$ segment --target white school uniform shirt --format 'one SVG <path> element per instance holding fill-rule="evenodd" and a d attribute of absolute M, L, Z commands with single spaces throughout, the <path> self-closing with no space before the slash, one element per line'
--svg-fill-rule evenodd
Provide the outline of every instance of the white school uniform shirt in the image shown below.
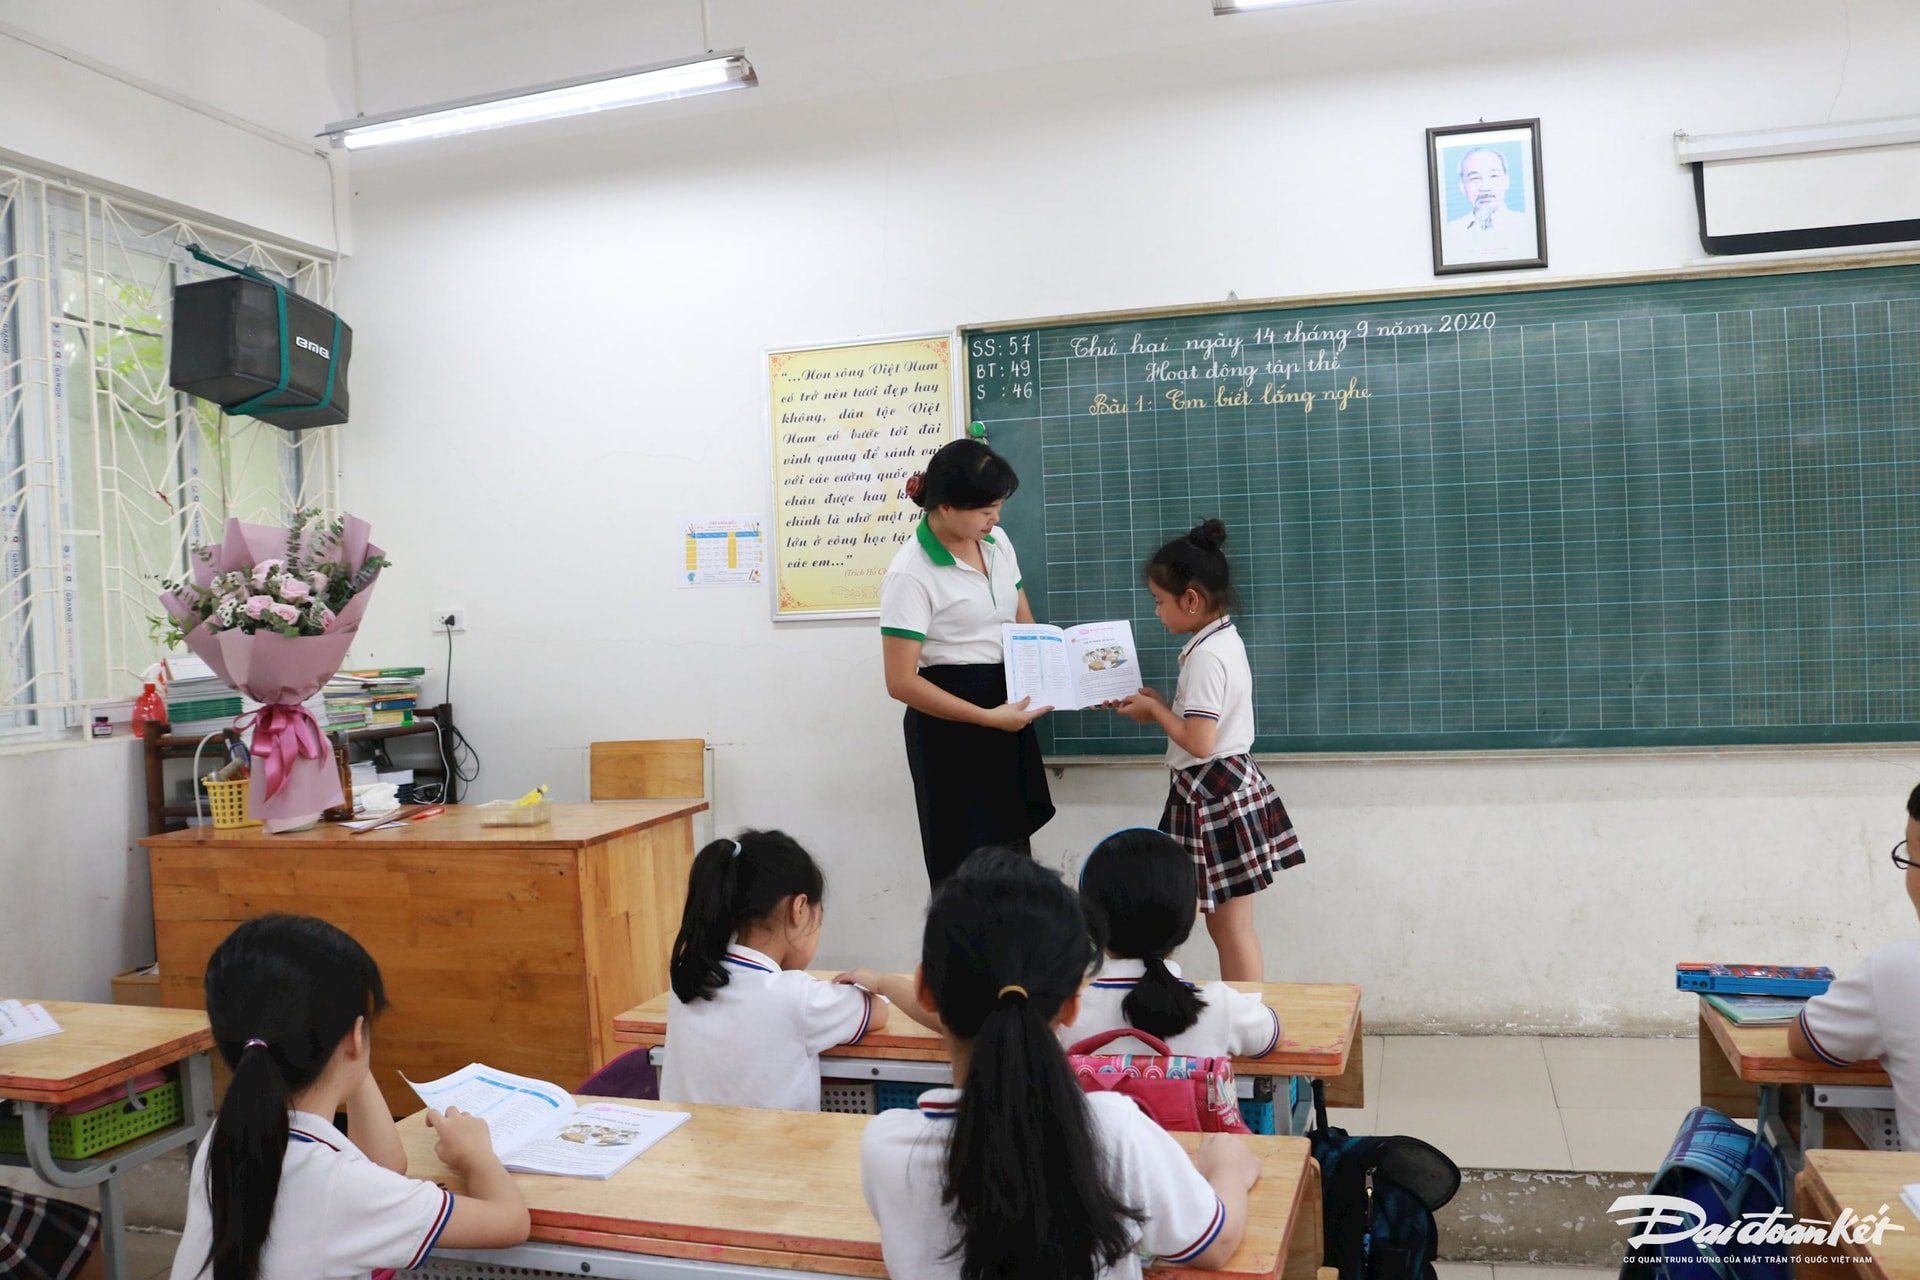
<path fill-rule="evenodd" d="M 980 540 L 986 574 L 958 559 L 938 540 L 923 517 L 914 534 L 894 557 L 882 581 L 880 618 L 882 635 L 921 641 L 919 665 L 996 664 L 1003 662 L 1002 624 L 1015 622 L 1023 581 L 1014 549 L 1003 528 Z"/>
<path fill-rule="evenodd" d="M 1827 992 L 1808 1001 L 1797 1021 L 1811 1048 L 1828 1064 L 1842 1068 L 1855 1061 L 1878 1059 L 1891 1079 L 1902 1148 L 1920 1152 L 1920 939 L 1892 943 L 1875 950 L 1862 965 L 1832 985 Z"/>
<path fill-rule="evenodd" d="M 1281 1036 L 1281 1019 L 1259 993 L 1239 992 L 1221 980 L 1200 987 L 1192 983 L 1185 984 L 1199 992 L 1205 1006 L 1194 1026 L 1164 1040 L 1174 1054 L 1194 1056 L 1264 1057 L 1278 1047 Z M 1102 1032 L 1130 1026 L 1122 1005 L 1146 969 L 1144 960 L 1109 958 L 1093 981 L 1081 991 L 1080 1010 L 1075 1023 L 1058 1027 L 1059 1038 L 1068 1046 Z M 1150 1048 L 1130 1036 L 1099 1049 L 1100 1053 L 1149 1053 Z M 1169 960 L 1166 965 L 1176 978 L 1181 977 L 1178 964 Z"/>
<path fill-rule="evenodd" d="M 663 1071 L 660 1084 L 660 1100 L 813 1112 L 821 1110 L 819 1054 L 827 1048 L 860 1040 L 871 1022 L 873 996 L 858 987 L 821 981 L 801 971 L 784 971 L 766 954 L 734 942 L 723 959 L 730 981 L 708 998 L 687 1004 L 670 995 Z"/>
<path fill-rule="evenodd" d="M 1244 644 L 1230 617 L 1223 617 L 1194 634 L 1180 652 L 1180 672 L 1172 709 L 1177 717 L 1209 718 L 1218 721 L 1213 752 L 1205 758 L 1192 755 L 1170 741 L 1166 761 L 1170 768 L 1183 769 L 1251 751 L 1254 742 L 1253 679 Z"/>
<path fill-rule="evenodd" d="M 405 1176 L 373 1163 L 326 1119 L 296 1110 L 289 1113 L 289 1139 L 267 1240 L 261 1256 L 258 1280 L 366 1280 L 376 1269 L 412 1269 L 423 1264 L 452 1214 L 454 1195 L 431 1183 Z M 202 1271 L 211 1243 L 211 1215 L 205 1171 L 211 1143 L 202 1142 L 193 1161 L 185 1226 L 170 1274 L 171 1280 L 211 1277 L 211 1270 Z"/>
<path fill-rule="evenodd" d="M 883 1112 L 868 1123 L 862 1138 L 861 1171 L 864 1196 L 881 1230 L 884 1262 L 892 1280 L 943 1280 L 960 1275 L 958 1258 L 946 1257 L 959 1235 L 942 1191 L 949 1130 L 962 1093 L 949 1087 L 923 1093 L 916 1108 Z M 1188 1263 L 1211 1245 L 1225 1225 L 1226 1211 L 1220 1199 L 1181 1147 L 1130 1100 L 1114 1092 L 1086 1096 L 1095 1142 L 1109 1172 L 1109 1184 L 1119 1202 L 1143 1211 L 1145 1220 L 1133 1226 L 1135 1250 L 1101 1275 L 1103 1280 L 1137 1280 L 1142 1274 L 1140 1252 L 1170 1264 Z"/>

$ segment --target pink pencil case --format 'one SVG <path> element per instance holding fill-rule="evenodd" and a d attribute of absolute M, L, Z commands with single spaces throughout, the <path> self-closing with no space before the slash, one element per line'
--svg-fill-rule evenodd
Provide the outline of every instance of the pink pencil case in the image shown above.
<path fill-rule="evenodd" d="M 165 1083 L 165 1076 L 161 1071 L 155 1070 L 85 1097 L 60 1105 L 52 1110 L 55 1115 L 77 1115 L 92 1111 L 117 1101 L 124 1101 L 130 1093 L 137 1094 Z"/>

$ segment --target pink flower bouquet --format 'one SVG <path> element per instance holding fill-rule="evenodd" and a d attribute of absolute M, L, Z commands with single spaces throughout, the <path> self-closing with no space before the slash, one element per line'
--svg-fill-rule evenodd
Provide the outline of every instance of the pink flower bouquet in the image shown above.
<path fill-rule="evenodd" d="M 249 795 L 253 815 L 263 820 L 269 832 L 300 829 L 343 800 L 337 769 L 320 724 L 304 704 L 340 669 L 387 557 L 368 541 L 369 525 L 349 515 L 321 525 L 316 511 L 298 511 L 285 528 L 228 521 L 222 543 L 196 549 L 190 579 L 165 585 L 160 600 L 168 618 L 167 644 L 183 643 L 230 686 L 262 705 L 252 716 L 254 768 Z"/>

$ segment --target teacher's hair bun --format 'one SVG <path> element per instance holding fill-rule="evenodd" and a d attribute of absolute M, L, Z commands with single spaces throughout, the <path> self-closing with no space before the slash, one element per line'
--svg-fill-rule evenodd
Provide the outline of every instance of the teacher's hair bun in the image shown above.
<path fill-rule="evenodd" d="M 913 472 L 904 483 L 904 491 L 908 499 L 918 504 L 926 486 L 926 476 L 924 472 Z"/>
<path fill-rule="evenodd" d="M 1188 536 L 1189 540 L 1201 549 L 1216 554 L 1221 554 L 1227 542 L 1227 530 L 1223 521 L 1213 517 L 1194 527 Z"/>

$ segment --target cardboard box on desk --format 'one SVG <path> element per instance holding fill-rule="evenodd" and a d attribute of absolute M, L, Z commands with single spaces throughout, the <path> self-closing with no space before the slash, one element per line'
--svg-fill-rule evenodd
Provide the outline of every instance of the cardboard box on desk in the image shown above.
<path fill-rule="evenodd" d="M 156 964 L 128 970 L 111 978 L 112 1002 L 117 1005 L 153 1007 L 162 1007 L 158 970 Z"/>

